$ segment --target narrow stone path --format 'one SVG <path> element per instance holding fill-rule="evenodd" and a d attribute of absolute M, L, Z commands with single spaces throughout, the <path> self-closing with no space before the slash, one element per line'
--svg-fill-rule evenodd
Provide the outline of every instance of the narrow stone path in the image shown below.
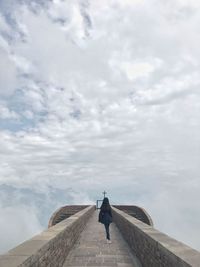
<path fill-rule="evenodd" d="M 107 244 L 105 236 L 105 232 L 104 225 L 98 223 L 98 211 L 95 211 L 93 215 L 89 220 L 86 226 L 74 248 L 70 253 L 67 258 L 63 266 L 65 267 L 72 266 L 100 266 L 109 267 L 113 266 L 122 267 L 141 267 L 136 258 L 132 254 L 127 244 L 120 233 L 118 229 L 114 223 L 111 224 L 110 229 L 111 238 L 112 244 Z"/>

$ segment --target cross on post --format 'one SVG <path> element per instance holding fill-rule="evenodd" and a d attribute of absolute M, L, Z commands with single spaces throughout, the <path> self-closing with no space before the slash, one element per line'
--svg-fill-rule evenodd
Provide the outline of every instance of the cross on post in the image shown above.
<path fill-rule="evenodd" d="M 104 195 L 104 198 L 105 198 L 105 195 L 108 193 L 104 191 L 104 192 L 101 193 Z"/>

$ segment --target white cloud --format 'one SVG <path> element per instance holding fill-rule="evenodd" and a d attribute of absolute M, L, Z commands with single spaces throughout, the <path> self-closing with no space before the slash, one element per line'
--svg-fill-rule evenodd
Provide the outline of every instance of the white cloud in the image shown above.
<path fill-rule="evenodd" d="M 128 79 L 132 81 L 138 78 L 149 76 L 154 70 L 154 68 L 151 64 L 147 63 L 135 63 L 126 62 L 122 62 L 121 67 L 122 71 L 124 71 Z"/>
<path fill-rule="evenodd" d="M 5 17 L 0 14 L 0 32 L 3 33 L 10 33 L 11 32 L 11 28 L 9 24 L 6 22 Z"/>
<path fill-rule="evenodd" d="M 12 61 L 7 53 L 5 52 L 0 48 L 0 59 L 1 57 L 0 66 L 0 94 L 7 95 L 11 94 L 15 89 L 15 87 L 17 80 L 17 72 L 15 66 L 14 66 Z"/>
<path fill-rule="evenodd" d="M 187 7 L 191 7 L 196 8 L 200 7 L 200 3 L 198 1 L 192 0 L 191 1 L 187 0 L 178 0 L 177 2 L 180 6 Z"/>
<path fill-rule="evenodd" d="M 19 117 L 17 113 L 8 109 L 9 108 L 4 105 L 0 103 L 0 119 L 18 119 Z"/>
<path fill-rule="evenodd" d="M 11 58 L 11 59 L 15 65 L 19 70 L 21 72 L 24 74 L 29 74 L 31 71 L 32 73 L 31 68 L 32 68 L 31 64 L 27 59 L 16 55 L 12 55 Z"/>
<path fill-rule="evenodd" d="M 42 228 L 37 218 L 34 210 L 30 207 L 21 205 L 17 206 L 13 205 L 13 206 L 4 207 L 0 207 L 0 218 L 1 234 L 1 238 L 0 249 L 1 253 L 5 253 L 8 250 L 21 243 L 29 238 L 31 238 L 34 234 L 39 233 L 41 232 Z"/>

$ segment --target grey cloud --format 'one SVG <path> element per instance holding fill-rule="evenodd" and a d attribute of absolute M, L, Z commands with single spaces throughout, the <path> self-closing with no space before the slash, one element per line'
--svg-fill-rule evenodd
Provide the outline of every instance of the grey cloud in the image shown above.
<path fill-rule="evenodd" d="M 91 17 L 89 13 L 89 5 L 90 7 L 89 1 L 80 1 L 80 12 L 83 18 L 84 25 L 85 31 L 85 36 L 90 36 L 90 33 L 89 33 L 92 28 L 92 22 Z"/>
<path fill-rule="evenodd" d="M 181 98 L 185 98 L 189 96 L 189 95 L 193 95 L 197 97 L 199 96 L 199 88 L 195 88 L 197 89 L 186 89 L 174 92 L 172 92 L 167 95 L 163 97 L 161 97 L 157 99 L 146 101 L 142 104 L 147 105 L 161 105 L 166 104 Z"/>
<path fill-rule="evenodd" d="M 63 189 L 59 189 L 49 186 L 48 190 L 42 191 L 41 187 L 37 191 L 24 187 L 15 187 L 10 185 L 2 184 L 0 187 L 0 199 L 1 203 L 0 208 L 0 214 L 1 218 L 0 223 L 1 231 L 0 229 L 1 240 L 0 249 L 0 253 L 4 253 L 7 250 L 15 246 L 29 238 L 39 233 L 48 227 L 48 222 L 51 216 L 55 210 L 61 206 L 68 204 L 72 204 L 76 203 L 77 193 L 73 190 L 69 188 Z"/>
<path fill-rule="evenodd" d="M 15 89 L 15 88 L 17 81 L 17 71 L 12 61 L 9 57 L 8 53 L 4 51 L 4 50 L 0 48 L 0 55 L 1 59 L 0 64 L 0 95 L 10 95 Z"/>

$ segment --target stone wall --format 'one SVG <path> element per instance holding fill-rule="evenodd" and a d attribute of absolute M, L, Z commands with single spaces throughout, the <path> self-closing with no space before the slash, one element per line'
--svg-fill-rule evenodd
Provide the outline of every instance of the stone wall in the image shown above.
<path fill-rule="evenodd" d="M 145 223 L 151 226 L 153 226 L 153 222 L 150 216 L 145 209 L 138 206 L 130 205 L 115 205 L 112 207 L 117 207 L 115 208 L 119 209 L 128 214 Z"/>
<path fill-rule="evenodd" d="M 49 228 L 55 225 L 63 220 L 67 219 L 68 218 L 76 213 L 89 206 L 90 205 L 66 205 L 68 206 L 64 206 L 56 210 L 51 217 L 49 221 L 48 228 Z"/>
<path fill-rule="evenodd" d="M 151 226 L 144 223 L 116 208 L 112 207 L 113 219 L 116 224 L 124 237 L 128 243 L 131 249 L 140 261 L 143 267 L 200 267 L 200 253 L 197 251 L 181 243 L 158 231 Z"/>
<path fill-rule="evenodd" d="M 65 220 L 51 227 L 47 230 L 18 246 L 0 257 L 0 267 L 18 267 L 16 266 L 25 267 L 58 267 L 62 266 L 69 252 L 77 240 L 80 234 L 84 228 L 88 220 L 91 216 L 95 209 L 95 206 L 90 206 L 72 216 Z"/>

